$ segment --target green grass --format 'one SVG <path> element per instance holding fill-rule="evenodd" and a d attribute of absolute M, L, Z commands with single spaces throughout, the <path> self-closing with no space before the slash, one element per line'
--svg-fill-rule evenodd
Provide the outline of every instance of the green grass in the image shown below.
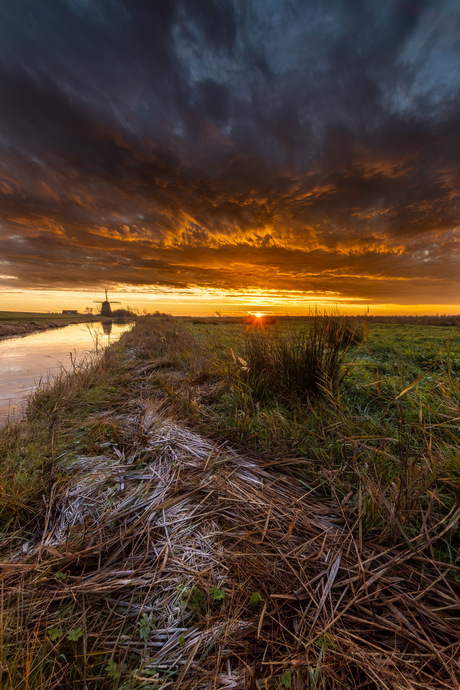
<path fill-rule="evenodd" d="M 81 457 L 97 458 L 109 448 L 115 463 L 122 457 L 132 458 L 129 467 L 143 468 L 144 454 L 152 451 L 144 444 L 143 430 L 131 421 L 141 400 L 218 442 L 228 442 L 279 475 L 296 477 L 305 488 L 305 494 L 336 508 L 350 532 L 376 549 L 417 548 L 416 568 L 451 588 L 458 584 L 458 524 L 443 532 L 460 500 L 460 328 L 401 324 L 365 324 L 359 336 L 335 345 L 326 321 L 281 320 L 263 330 L 234 321 L 144 318 L 98 361 L 89 363 L 43 387 L 30 400 L 24 421 L 0 428 L 0 544 L 3 554 L 16 551 L 46 532 L 45 526 Z M 41 599 L 27 599 L 27 570 L 9 586 L 9 599 L 1 603 L 0 686 L 22 688 L 57 687 L 146 688 L 125 646 L 112 658 L 105 643 L 108 606 L 102 594 L 87 598 L 76 586 L 87 570 L 97 575 L 105 558 L 110 575 L 113 555 L 121 553 L 127 564 L 132 554 L 143 563 L 142 540 L 155 544 L 155 534 L 137 535 L 135 521 L 130 543 L 120 543 L 117 537 L 103 545 L 79 523 L 69 535 L 69 549 L 87 556 L 49 555 L 65 565 L 57 567 L 39 559 L 33 584 Z M 177 601 L 199 626 L 222 614 L 230 599 L 218 584 L 177 594 Z M 155 623 L 148 612 L 126 621 L 115 591 L 109 602 L 110 614 L 116 621 L 116 636 L 133 635 L 144 643 Z M 177 679 L 178 669 L 159 672 L 159 685 Z M 441 536 L 434 541 L 427 538 L 438 530 Z M 66 589 L 67 577 L 77 593 Z M 247 603 L 256 590 L 244 594 Z M 9 584 L 15 574 L 7 570 Z"/>
<path fill-rule="evenodd" d="M 350 345 L 361 341 L 363 336 L 360 330 L 338 317 L 332 317 L 327 319 L 315 319 L 303 329 L 298 328 L 283 332 L 278 330 L 269 331 L 259 328 L 249 329 L 243 342 L 242 357 L 234 357 L 235 366 L 240 369 L 239 378 L 254 398 L 262 401 L 271 400 L 275 405 L 283 401 L 292 401 L 307 402 L 313 398 L 322 396 L 326 391 L 330 393 L 336 392 L 345 374 L 343 367 L 347 350 Z"/>
<path fill-rule="evenodd" d="M 43 385 L 29 400 L 26 410 L 24 422 L 12 423 L 0 428 L 0 533 L 8 534 L 24 525 L 41 519 L 43 515 L 43 500 L 56 476 L 56 459 L 69 452 L 96 452 L 99 443 L 105 442 L 117 432 L 112 421 L 104 425 L 99 418 L 93 420 L 92 415 L 112 406 L 123 406 L 130 388 L 126 384 L 126 371 L 119 348 L 113 347 L 96 363 L 89 361 L 70 374 L 64 372 L 51 382 Z"/>
<path fill-rule="evenodd" d="M 458 328 L 410 325 L 369 325 L 362 344 L 349 344 L 346 349 L 318 347 L 307 349 L 311 323 L 285 321 L 261 330 L 236 324 L 194 324 L 170 320 L 156 325 L 153 336 L 145 323 L 146 357 L 159 365 L 155 375 L 150 380 L 153 392 L 164 399 L 164 405 L 219 439 L 229 440 L 272 464 L 303 478 L 309 488 L 335 494 L 352 522 L 359 521 L 365 534 L 388 545 L 410 538 L 447 516 L 455 504 L 460 486 L 459 420 L 460 414 L 460 333 Z M 448 559 L 458 542 L 456 534 L 449 534 L 440 548 L 441 559 Z M 325 364 L 324 356 L 331 358 L 332 364 Z"/>

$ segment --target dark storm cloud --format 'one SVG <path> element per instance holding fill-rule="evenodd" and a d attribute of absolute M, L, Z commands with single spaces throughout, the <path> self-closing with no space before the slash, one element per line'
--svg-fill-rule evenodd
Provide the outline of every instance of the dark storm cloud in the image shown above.
<path fill-rule="evenodd" d="M 140 0 L 5 0 L 0 7 L 0 186 L 1 239 L 0 272 L 24 287 L 65 287 L 115 284 L 218 287 L 232 289 L 251 287 L 322 292 L 379 301 L 458 301 L 460 144 L 460 11 L 455 0 L 329 1 L 166 0 L 147 3 Z"/>

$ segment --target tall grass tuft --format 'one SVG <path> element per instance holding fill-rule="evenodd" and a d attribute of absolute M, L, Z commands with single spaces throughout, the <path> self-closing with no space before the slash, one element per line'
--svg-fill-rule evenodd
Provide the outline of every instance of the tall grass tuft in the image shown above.
<path fill-rule="evenodd" d="M 270 331 L 248 331 L 244 345 L 242 363 L 246 381 L 256 399 L 266 400 L 274 397 L 285 400 L 297 399 L 303 401 L 320 396 L 327 391 L 336 392 L 345 374 L 342 364 L 349 346 L 362 340 L 360 332 L 338 316 L 317 316 L 311 321 L 309 330 L 293 330 L 287 334 Z"/>

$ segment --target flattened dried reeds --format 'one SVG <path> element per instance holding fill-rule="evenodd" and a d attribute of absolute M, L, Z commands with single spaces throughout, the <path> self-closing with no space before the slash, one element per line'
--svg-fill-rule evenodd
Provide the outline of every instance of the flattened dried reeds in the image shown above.
<path fill-rule="evenodd" d="M 203 437 L 157 415 L 156 409 L 146 406 L 141 413 L 142 434 L 138 434 L 140 420 L 132 418 L 129 423 L 141 447 L 128 456 L 114 448 L 97 457 L 63 457 L 60 461 L 59 491 L 55 491 L 41 533 L 32 537 L 19 532 L 2 546 L 2 590 L 0 654 L 3 687 L 244 688 L 456 688 L 459 682 L 459 601 L 441 563 L 424 564 L 426 543 L 434 544 L 458 520 L 458 509 L 430 531 L 423 544 L 416 538 L 403 547 L 388 548 L 364 542 L 341 515 L 336 502 L 315 498 L 300 481 L 272 471 L 226 446 L 216 446 Z"/>

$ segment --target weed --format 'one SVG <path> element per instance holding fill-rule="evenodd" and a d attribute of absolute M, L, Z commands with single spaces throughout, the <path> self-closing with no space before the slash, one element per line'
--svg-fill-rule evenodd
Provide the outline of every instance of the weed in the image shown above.
<path fill-rule="evenodd" d="M 153 614 L 148 614 L 144 613 L 141 618 L 139 622 L 139 633 L 140 639 L 146 642 L 148 639 L 151 632 L 155 627 L 155 619 Z"/>
<path fill-rule="evenodd" d="M 67 633 L 67 638 L 69 641 L 76 642 L 83 636 L 83 630 L 81 626 L 78 626 L 80 627 L 70 630 L 68 634 Z"/>
<path fill-rule="evenodd" d="M 283 687 L 289 690 L 292 686 L 292 675 L 291 671 L 284 671 L 281 676 L 280 680 Z"/>
<path fill-rule="evenodd" d="M 262 599 L 261 593 L 257 592 L 253 592 L 249 600 L 249 606 L 254 607 L 258 605 Z"/>
<path fill-rule="evenodd" d="M 256 400 L 298 401 L 305 402 L 317 397 L 336 393 L 346 373 L 343 367 L 347 346 L 358 341 L 358 336 L 333 317 L 323 316 L 311 321 L 309 330 L 294 330 L 289 333 L 260 330 L 251 330 L 247 332 L 242 349 L 242 357 L 235 361 L 241 365 L 239 369 L 239 378 Z"/>
<path fill-rule="evenodd" d="M 213 602 L 221 602 L 224 600 L 225 596 L 225 590 L 217 587 L 213 585 L 213 586 L 210 587 L 209 591 L 209 595 L 211 598 Z"/>
<path fill-rule="evenodd" d="M 121 670 L 119 666 L 115 661 L 111 659 L 107 664 L 105 668 L 106 673 L 107 677 L 117 682 L 121 679 Z"/>

